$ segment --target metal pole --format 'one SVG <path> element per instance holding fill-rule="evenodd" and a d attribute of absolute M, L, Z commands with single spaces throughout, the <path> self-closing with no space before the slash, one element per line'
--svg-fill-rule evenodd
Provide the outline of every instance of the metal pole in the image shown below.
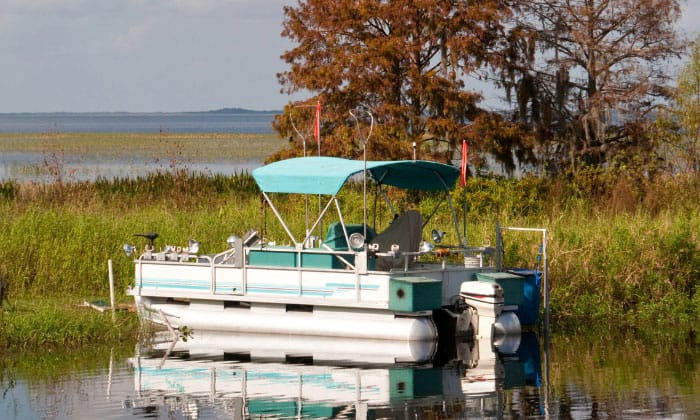
<path fill-rule="evenodd" d="M 354 120 L 355 120 L 358 138 L 362 143 L 363 147 L 363 160 L 364 164 L 363 171 L 363 235 L 366 240 L 367 236 L 367 198 L 366 194 L 367 188 L 367 156 L 366 154 L 367 144 L 371 135 L 373 127 L 373 115 L 365 109 L 361 108 L 359 110 L 366 113 L 370 119 L 370 126 L 369 131 L 366 137 L 361 134 L 359 119 L 351 110 L 349 113 Z"/>
<path fill-rule="evenodd" d="M 110 259 L 109 258 L 108 263 L 109 280 L 110 296 L 110 305 L 112 313 L 112 319 L 114 322 L 115 318 L 115 305 L 114 286 L 114 282 L 113 269 L 112 260 Z"/>
<path fill-rule="evenodd" d="M 548 267 L 547 244 L 547 229 L 539 228 L 528 228 L 510 227 L 506 227 L 505 230 L 519 231 L 542 232 L 542 241 L 543 271 L 543 287 L 544 289 L 543 294 L 545 318 L 544 321 L 545 330 L 548 334 L 549 328 L 549 294 Z"/>
<path fill-rule="evenodd" d="M 544 294 L 545 316 L 545 330 L 548 335 L 549 332 L 549 296 L 548 273 L 548 266 L 547 243 L 547 234 L 546 230 L 543 230 L 543 241 L 542 239 L 543 247 L 543 270 Z"/>
<path fill-rule="evenodd" d="M 289 119 L 294 131 L 298 134 L 302 141 L 303 149 L 303 157 L 306 157 L 306 138 L 297 128 L 292 117 L 292 112 L 290 109 Z M 308 197 L 305 193 L 305 228 L 306 226 L 305 232 L 305 236 L 308 237 L 309 235 L 309 206 Z M 302 106 L 305 107 L 310 107 L 308 106 Z"/>

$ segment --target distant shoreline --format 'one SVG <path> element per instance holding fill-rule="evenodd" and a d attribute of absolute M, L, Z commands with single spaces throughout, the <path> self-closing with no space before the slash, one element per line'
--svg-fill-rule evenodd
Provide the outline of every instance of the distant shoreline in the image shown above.
<path fill-rule="evenodd" d="M 67 111 L 45 112 L 0 112 L 0 115 L 11 116 L 20 116 L 24 115 L 31 116 L 49 116 L 53 115 L 60 116 L 117 116 L 124 115 L 135 116 L 142 115 L 146 116 L 151 115 L 176 115 L 199 114 L 281 114 L 283 110 L 254 110 L 243 108 L 222 108 L 220 109 L 201 111 L 164 111 L 142 112 L 118 111 L 78 112 Z"/>
<path fill-rule="evenodd" d="M 58 173 L 64 181 L 93 181 L 99 177 L 106 179 L 139 177 L 155 171 L 168 171 L 176 168 L 205 173 L 229 175 L 251 170 L 262 165 L 266 157 L 285 146 L 287 141 L 274 134 L 256 133 L 109 133 L 74 133 L 59 132 L 50 134 L 0 134 L 0 184 L 5 180 L 13 180 L 21 182 L 47 183 L 55 180 Z"/>
<path fill-rule="evenodd" d="M 152 113 L 106 112 L 78 113 L 69 112 L 47 113 L 0 113 L 0 133 L 27 133 L 86 132 L 161 133 L 165 132 L 180 133 L 253 133 L 268 134 L 273 132 L 272 125 L 277 111 L 257 111 L 240 108 L 225 108 L 217 110 L 194 112 L 156 112 Z"/>

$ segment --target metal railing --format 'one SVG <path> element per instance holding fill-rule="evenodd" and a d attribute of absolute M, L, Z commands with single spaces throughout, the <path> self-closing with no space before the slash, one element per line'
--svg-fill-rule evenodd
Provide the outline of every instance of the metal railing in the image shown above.
<path fill-rule="evenodd" d="M 548 269 L 547 238 L 547 229 L 543 228 L 502 227 L 497 226 L 497 249 L 502 250 L 503 246 L 501 234 L 502 230 L 512 231 L 541 233 L 542 239 L 540 252 L 542 257 L 543 293 L 544 319 L 544 327 L 545 331 L 549 331 L 549 292 Z M 502 269 L 501 253 L 497 252 L 497 269 Z"/>

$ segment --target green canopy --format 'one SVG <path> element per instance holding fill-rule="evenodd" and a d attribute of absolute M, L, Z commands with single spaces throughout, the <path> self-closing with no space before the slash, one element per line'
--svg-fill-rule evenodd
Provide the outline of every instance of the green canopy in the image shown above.
<path fill-rule="evenodd" d="M 445 190 L 451 188 L 459 176 L 458 168 L 437 162 L 416 160 L 396 161 L 364 161 L 330 157 L 303 157 L 278 161 L 256 169 L 251 173 L 262 191 L 276 193 L 320 194 L 328 195 L 337 194 L 349 177 L 363 171 L 366 166 L 372 177 L 378 183 L 406 189 L 429 190 Z"/>

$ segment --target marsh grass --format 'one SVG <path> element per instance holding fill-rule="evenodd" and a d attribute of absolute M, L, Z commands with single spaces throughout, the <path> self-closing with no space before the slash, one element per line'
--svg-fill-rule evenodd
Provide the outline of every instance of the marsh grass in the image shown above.
<path fill-rule="evenodd" d="M 13 299 L 7 303 L 0 314 L 0 349 L 14 350 L 63 351 L 67 348 L 73 348 L 125 341 L 135 341 L 140 331 L 137 318 L 131 313 L 117 312 L 113 321 L 111 312 L 101 313 L 85 307 L 78 306 L 79 301 L 74 298 L 52 298 L 42 297 L 42 299 L 25 298 Z"/>
<path fill-rule="evenodd" d="M 653 181 L 633 182 L 628 175 L 583 172 L 574 177 L 549 180 L 534 178 L 511 180 L 492 178 L 469 179 L 465 192 L 458 187 L 453 196 L 460 222 L 466 208 L 467 240 L 470 245 L 494 245 L 494 222 L 504 225 L 548 228 L 552 318 L 561 325 L 608 321 L 632 327 L 663 324 L 680 328 L 692 328 L 700 313 L 700 295 L 697 284 L 700 272 L 700 179 L 690 176 L 658 178 Z M 122 254 L 122 243 L 132 243 L 142 249 L 143 241 L 132 234 L 158 231 L 157 246 L 185 244 L 190 237 L 201 241 L 204 254 L 223 251 L 226 237 L 256 228 L 268 239 L 284 245 L 290 241 L 271 210 L 264 205 L 250 174 L 243 173 L 230 176 L 197 174 L 184 170 L 160 172 L 133 179 L 99 179 L 94 182 L 66 183 L 60 190 L 56 185 L 18 184 L 10 181 L 0 185 L 0 230 L 0 275 L 7 279 L 10 299 L 32 296 L 107 296 L 107 259 L 113 259 L 119 300 L 127 301 L 124 291 L 133 279 L 133 262 Z M 509 232 L 504 235 L 506 265 L 535 267 L 540 250 L 540 236 Z M 294 232 L 304 232 L 304 198 L 275 196 L 276 203 Z M 347 223 L 362 222 L 362 187 L 356 184 L 345 188 L 339 196 Z M 441 200 L 439 194 L 391 192 L 400 210 L 415 207 L 425 211 Z M 379 214 L 368 221 L 379 231 L 386 226 L 393 216 L 371 190 L 368 205 Z M 436 227 L 447 231 L 446 243 L 456 243 L 457 233 L 451 230 L 450 212 L 440 211 L 425 228 L 424 233 Z M 318 200 L 310 197 L 311 216 L 318 213 Z M 325 228 L 337 217 L 333 211 L 324 222 Z"/>

